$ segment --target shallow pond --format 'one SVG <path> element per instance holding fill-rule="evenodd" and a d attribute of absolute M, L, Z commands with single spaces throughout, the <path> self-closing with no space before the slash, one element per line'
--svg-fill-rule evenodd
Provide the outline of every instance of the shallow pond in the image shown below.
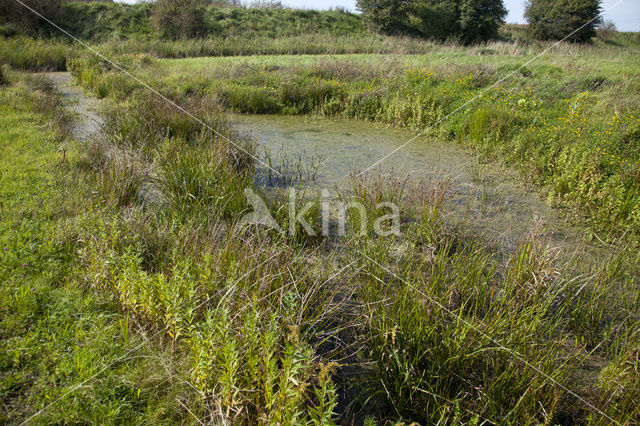
<path fill-rule="evenodd" d="M 455 143 L 431 140 L 421 137 L 408 144 L 374 169 L 392 173 L 401 177 L 411 174 L 411 179 L 451 178 L 451 188 L 456 214 L 463 216 L 470 224 L 506 246 L 512 247 L 523 238 L 532 234 L 542 238 L 554 247 L 591 252 L 594 248 L 584 244 L 584 230 L 568 225 L 559 212 L 548 206 L 533 188 L 527 188 L 513 171 L 494 163 L 482 164 Z M 389 128 L 373 123 L 350 120 L 318 119 L 302 116 L 234 115 L 231 120 L 242 133 L 249 134 L 258 141 L 262 150 L 270 151 L 272 158 L 300 158 L 303 164 L 320 163 L 315 183 L 318 187 L 333 190 L 348 182 L 350 174 L 367 168 L 412 138 L 414 134 L 402 129 Z"/>

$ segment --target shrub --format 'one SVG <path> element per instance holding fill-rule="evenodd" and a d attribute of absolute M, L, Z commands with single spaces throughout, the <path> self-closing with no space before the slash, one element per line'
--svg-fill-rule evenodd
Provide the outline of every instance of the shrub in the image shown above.
<path fill-rule="evenodd" d="M 605 42 L 613 40 L 616 35 L 618 31 L 614 22 L 610 20 L 605 20 L 597 29 L 597 36 L 600 40 Z"/>
<path fill-rule="evenodd" d="M 200 0 L 158 0 L 153 10 L 153 23 L 156 30 L 161 36 L 173 39 L 186 38 L 201 35 L 205 32 L 204 15 L 205 10 L 204 5 Z"/>
<path fill-rule="evenodd" d="M 540 40 L 561 40 L 566 39 L 573 42 L 588 42 L 596 33 L 595 29 L 601 21 L 601 0 L 529 0 L 526 6 L 525 17 L 529 24 L 528 33 L 532 38 Z"/>
<path fill-rule="evenodd" d="M 58 31 L 48 23 L 26 7 L 18 3 L 4 0 L 0 4 L 0 23 L 5 22 L 11 24 L 11 28 L 19 32 L 41 35 L 51 35 Z M 62 23 L 63 17 L 62 0 L 30 0 L 25 3 L 41 15 L 56 23 Z"/>
<path fill-rule="evenodd" d="M 9 83 L 8 78 L 7 80 L 5 68 L 0 66 L 0 86 L 8 85 Z"/>

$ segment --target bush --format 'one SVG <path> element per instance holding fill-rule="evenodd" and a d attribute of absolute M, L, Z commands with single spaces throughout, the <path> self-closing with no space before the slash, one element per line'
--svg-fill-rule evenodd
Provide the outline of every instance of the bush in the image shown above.
<path fill-rule="evenodd" d="M 192 37 L 204 34 L 205 30 L 204 15 L 205 10 L 204 5 L 200 0 L 158 0 L 153 10 L 153 25 L 161 36 L 175 39 Z"/>
<path fill-rule="evenodd" d="M 616 35 L 618 31 L 614 22 L 610 20 L 606 20 L 600 25 L 597 30 L 597 37 L 602 41 L 611 41 Z"/>
<path fill-rule="evenodd" d="M 8 85 L 9 83 L 9 82 L 6 76 L 6 72 L 4 68 L 0 66 L 0 86 Z"/>
<path fill-rule="evenodd" d="M 29 34 L 46 35 L 54 34 L 57 30 L 48 23 L 26 7 L 12 1 L 6 0 L 0 1 L 0 23 L 9 23 L 12 29 Z M 25 4 L 48 19 L 56 23 L 62 23 L 63 17 L 62 0 L 27 0 Z"/>
<path fill-rule="evenodd" d="M 601 0 L 529 0 L 526 6 L 525 17 L 529 24 L 528 33 L 532 38 L 540 40 L 567 40 L 573 42 L 587 42 L 596 35 L 596 28 L 601 21 Z"/>

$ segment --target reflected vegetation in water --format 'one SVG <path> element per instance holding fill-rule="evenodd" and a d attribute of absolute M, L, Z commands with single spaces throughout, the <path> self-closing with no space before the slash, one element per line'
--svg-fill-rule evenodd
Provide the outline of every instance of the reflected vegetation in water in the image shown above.
<path fill-rule="evenodd" d="M 483 164 L 455 143 L 421 138 L 409 144 L 382 163 L 377 171 L 402 176 L 410 175 L 412 179 L 451 179 L 451 199 L 456 207 L 454 213 L 465 218 L 467 222 L 508 246 L 513 246 L 525 236 L 534 235 L 545 239 L 553 246 L 592 251 L 583 241 L 583 230 L 568 225 L 558 212 L 546 204 L 534 190 L 525 187 L 513 172 L 497 164 Z M 292 163 L 295 173 L 302 177 L 312 177 L 317 188 L 347 187 L 351 172 L 365 169 L 410 139 L 414 134 L 402 129 L 388 128 L 372 123 L 350 120 L 318 119 L 302 116 L 235 115 L 232 119 L 236 127 L 243 133 L 254 137 L 269 158 Z"/>

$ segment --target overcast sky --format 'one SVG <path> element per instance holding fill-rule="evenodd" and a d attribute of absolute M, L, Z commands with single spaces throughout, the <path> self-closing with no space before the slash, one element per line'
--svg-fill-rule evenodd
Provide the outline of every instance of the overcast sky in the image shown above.
<path fill-rule="evenodd" d="M 640 31 L 640 0 L 603 0 L 603 7 L 605 19 L 612 20 L 621 31 Z M 356 0 L 280 0 L 286 5 L 292 7 L 312 9 L 326 9 L 336 6 L 343 6 L 355 12 L 355 4 Z M 508 23 L 524 23 L 523 15 L 524 9 L 524 0 L 503 0 L 509 12 L 509 14 L 506 19 Z M 137 0 L 121 0 L 131 4 Z"/>

